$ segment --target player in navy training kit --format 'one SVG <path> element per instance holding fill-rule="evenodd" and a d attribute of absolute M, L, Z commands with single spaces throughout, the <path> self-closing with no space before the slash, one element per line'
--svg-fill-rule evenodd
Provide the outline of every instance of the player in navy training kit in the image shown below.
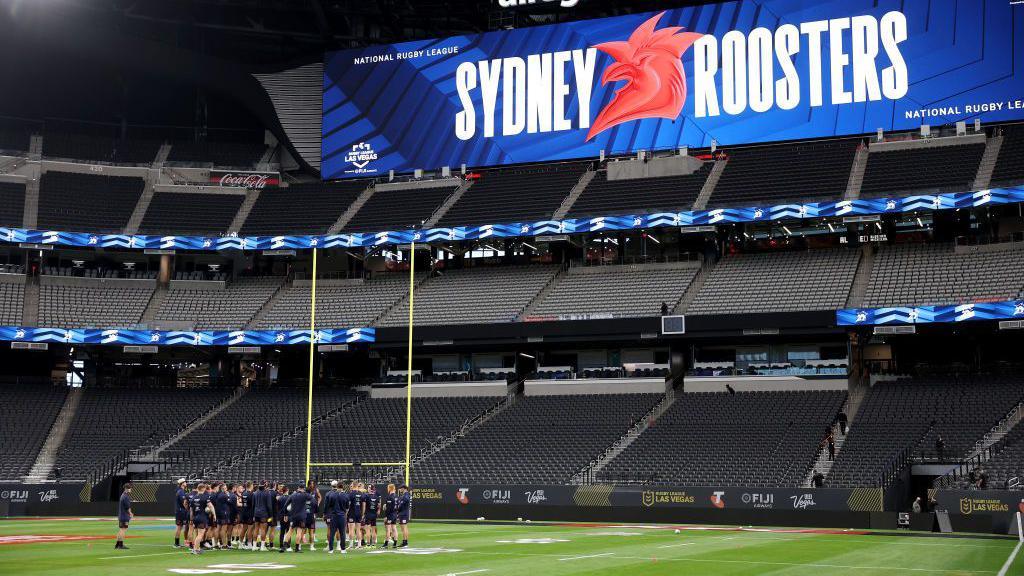
<path fill-rule="evenodd" d="M 242 525 L 242 543 L 239 548 L 250 549 L 249 543 L 254 543 L 254 528 L 253 530 L 254 513 L 253 482 L 247 481 L 241 495 L 242 499 L 240 512 Z"/>
<path fill-rule="evenodd" d="M 243 509 L 242 494 L 244 490 L 243 483 L 235 484 L 233 494 L 229 495 L 229 510 L 232 514 L 231 522 L 233 527 L 233 537 L 236 547 L 241 548 L 241 539 L 243 527 L 241 520 Z"/>
<path fill-rule="evenodd" d="M 189 543 L 189 521 L 188 498 L 187 484 L 184 478 L 178 480 L 178 486 L 175 496 L 175 521 L 176 527 L 174 543 L 175 548 L 180 548 L 181 537 L 183 532 L 186 545 Z"/>
<path fill-rule="evenodd" d="M 294 493 L 290 496 L 287 507 L 290 526 L 287 539 L 290 547 L 288 550 L 294 549 L 295 552 L 301 552 L 300 547 L 301 539 L 304 529 L 307 500 L 307 495 L 303 486 L 299 485 Z"/>
<path fill-rule="evenodd" d="M 397 520 L 402 529 L 403 541 L 400 547 L 408 547 L 408 523 L 411 517 L 411 497 L 408 486 L 402 485 L 399 489 L 399 495 L 397 501 Z"/>
<path fill-rule="evenodd" d="M 315 541 L 316 515 L 319 513 L 322 497 L 315 482 L 311 480 L 307 483 L 306 491 L 308 499 L 307 504 L 307 514 L 304 526 L 307 538 L 311 551 L 315 551 Z"/>
<path fill-rule="evenodd" d="M 277 492 L 276 507 L 277 519 L 279 523 L 279 552 L 283 553 L 286 549 L 284 543 L 286 535 L 288 535 L 290 529 L 289 514 L 288 508 L 290 497 L 286 485 L 279 483 Z"/>
<path fill-rule="evenodd" d="M 216 519 L 216 512 L 210 500 L 206 484 L 200 483 L 196 494 L 192 496 L 190 503 L 193 521 L 193 525 L 196 531 L 193 541 L 192 553 L 197 554 L 201 553 L 200 547 L 205 535 L 207 529 L 211 522 Z"/>
<path fill-rule="evenodd" d="M 265 539 L 268 521 L 271 517 L 271 513 L 273 505 L 273 499 L 272 494 L 264 482 L 253 495 L 253 501 L 255 528 L 253 538 L 254 538 L 252 549 L 266 551 Z"/>
<path fill-rule="evenodd" d="M 380 503 L 380 498 L 376 491 L 375 486 L 371 484 L 368 489 L 368 493 L 364 494 L 364 499 L 366 504 L 364 522 L 364 538 L 366 546 L 376 546 L 378 541 L 377 526 L 377 520 Z"/>
<path fill-rule="evenodd" d="M 360 536 L 361 538 L 361 526 L 363 510 L 363 505 L 362 496 L 359 483 L 353 483 L 349 492 L 349 500 L 348 517 L 347 517 L 350 547 L 361 547 Z"/>
<path fill-rule="evenodd" d="M 382 512 L 385 516 L 385 529 L 386 527 L 385 541 L 382 548 L 387 548 L 389 540 L 397 547 L 397 503 L 396 488 L 393 483 L 387 485 L 387 495 L 383 498 Z"/>
<path fill-rule="evenodd" d="M 131 484 L 129 483 L 124 485 L 124 489 L 119 501 L 118 510 L 118 526 L 119 528 L 116 539 L 115 549 L 128 549 L 123 543 L 124 537 L 130 521 L 133 517 L 131 506 L 132 502 L 130 497 L 131 491 Z"/>
<path fill-rule="evenodd" d="M 335 550 L 334 540 L 337 533 L 340 537 L 338 548 L 344 554 L 344 533 L 346 526 L 341 506 L 341 494 L 338 482 L 334 479 L 331 483 L 332 489 L 325 494 L 324 501 L 324 519 L 328 529 L 327 549 L 329 554 L 333 554 Z"/>
<path fill-rule="evenodd" d="M 230 521 L 230 507 L 229 503 L 232 495 L 228 491 L 227 484 L 220 482 L 217 491 L 212 497 L 217 517 L 217 536 L 214 538 L 216 547 L 226 549 L 230 547 L 230 539 L 232 527 Z"/>

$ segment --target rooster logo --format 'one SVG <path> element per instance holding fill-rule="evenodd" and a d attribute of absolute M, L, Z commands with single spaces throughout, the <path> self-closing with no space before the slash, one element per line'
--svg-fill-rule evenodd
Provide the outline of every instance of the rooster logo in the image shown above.
<path fill-rule="evenodd" d="M 627 42 L 618 41 L 599 44 L 594 47 L 612 56 L 616 60 L 604 70 L 602 85 L 619 81 L 626 81 L 625 85 L 616 91 L 615 97 L 599 114 L 588 134 L 587 141 L 604 131 L 622 123 L 645 118 L 662 118 L 673 120 L 679 116 L 687 99 L 687 85 L 681 57 L 703 34 L 688 32 L 677 34 L 684 28 L 672 26 L 655 31 L 664 11 L 648 20 L 633 32 Z"/>

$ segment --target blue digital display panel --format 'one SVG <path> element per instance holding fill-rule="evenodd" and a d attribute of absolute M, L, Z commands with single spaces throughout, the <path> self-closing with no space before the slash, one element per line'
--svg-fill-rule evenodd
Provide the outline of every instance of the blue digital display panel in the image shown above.
<path fill-rule="evenodd" d="M 1024 38 L 1024 8 L 1011 0 L 740 0 L 647 13 L 326 53 L 323 84 L 322 177 L 332 179 L 461 166 L 486 166 L 559 160 L 648 150 L 766 142 L 909 129 L 978 118 L 988 122 L 1024 119 L 1024 59 L 1018 39 Z"/>
<path fill-rule="evenodd" d="M 189 331 L 169 331 L 126 329 L 104 329 L 96 328 L 76 329 L 0 326 L 0 341 L 44 343 L 177 346 L 248 346 L 309 344 L 312 334 L 310 330 L 279 330 Z M 317 344 L 335 344 L 366 343 L 375 341 L 375 328 L 353 328 L 349 329 L 322 329 L 315 331 Z"/>
<path fill-rule="evenodd" d="M 93 234 L 76 232 L 48 231 L 0 227 L 0 243 L 81 247 L 205 251 L 358 248 L 407 244 L 411 242 L 442 242 L 496 238 L 534 237 L 540 235 L 617 231 L 754 222 L 771 222 L 814 218 L 898 214 L 1024 203 L 1024 186 L 957 193 L 927 194 L 895 198 L 877 198 L 739 208 L 713 209 L 677 212 L 624 215 L 514 223 L 502 223 L 411 231 L 407 230 L 325 235 L 235 237 L 209 237 L 158 235 Z"/>
<path fill-rule="evenodd" d="M 1024 299 L 1015 301 L 969 303 L 968 304 L 873 308 L 844 309 L 837 311 L 837 325 L 844 326 L 898 325 L 913 324 L 952 323 L 987 320 L 1024 320 Z"/>

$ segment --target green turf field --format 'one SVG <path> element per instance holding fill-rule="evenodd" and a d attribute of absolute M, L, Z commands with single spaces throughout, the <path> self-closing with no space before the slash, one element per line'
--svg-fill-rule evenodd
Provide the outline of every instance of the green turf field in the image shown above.
<path fill-rule="evenodd" d="M 483 576 L 511 575 L 628 574 L 772 575 L 871 574 L 1024 574 L 1024 553 L 1002 572 L 1004 565 L 1017 545 L 1017 539 L 943 538 L 923 535 L 907 536 L 801 533 L 778 531 L 701 530 L 684 529 L 678 534 L 668 526 L 619 526 L 422 522 L 412 525 L 410 549 L 400 552 L 351 551 L 344 556 L 321 551 L 283 554 L 277 552 L 213 551 L 196 556 L 172 548 L 173 532 L 167 520 L 135 520 L 129 533 L 128 550 L 115 552 L 112 539 L 37 543 L 9 543 L 17 536 L 112 536 L 116 530 L 113 520 L 76 520 L 29 519 L 0 521 L 0 574 L 91 576 L 95 575 L 232 574 L 293 574 L 307 576 L 344 571 L 356 574 L 398 574 L 434 576 L 479 574 Z M 318 529 L 318 539 L 327 533 Z"/>

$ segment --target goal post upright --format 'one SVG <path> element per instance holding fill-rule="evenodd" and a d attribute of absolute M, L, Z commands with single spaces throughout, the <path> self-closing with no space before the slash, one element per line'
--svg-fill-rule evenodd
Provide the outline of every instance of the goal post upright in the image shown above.
<path fill-rule="evenodd" d="M 410 242 L 409 277 L 409 292 L 408 299 L 409 303 L 408 326 L 407 375 L 406 398 L 406 439 L 405 462 L 405 484 L 409 486 L 410 480 L 411 457 L 412 379 L 413 337 L 414 305 L 415 271 L 415 238 Z"/>
<path fill-rule="evenodd" d="M 316 303 L 317 263 L 318 250 L 314 247 L 312 262 L 311 298 L 310 327 L 310 339 L 308 385 L 307 412 L 306 454 L 305 481 L 307 485 L 310 481 L 312 421 L 315 351 L 317 339 L 315 325 Z"/>

